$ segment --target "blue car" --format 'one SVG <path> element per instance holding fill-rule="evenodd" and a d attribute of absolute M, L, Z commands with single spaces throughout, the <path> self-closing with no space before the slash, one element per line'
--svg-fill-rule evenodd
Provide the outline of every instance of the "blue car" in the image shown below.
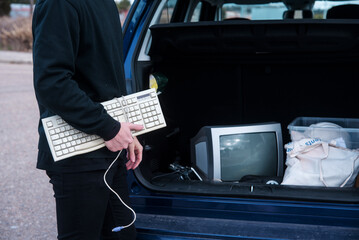
<path fill-rule="evenodd" d="M 355 155 L 355 149 L 359 147 L 358 133 L 359 105 L 359 5 L 358 1 L 268 0 L 134 0 L 123 27 L 124 37 L 125 67 L 128 93 L 135 92 L 152 87 L 156 87 L 167 127 L 138 137 L 144 147 L 143 161 L 138 169 L 128 174 L 128 181 L 132 205 L 137 214 L 136 224 L 139 239 L 334 239 L 359 239 L 359 183 L 356 179 L 359 161 L 352 163 L 352 170 L 346 182 L 338 185 L 315 184 L 316 180 L 308 180 L 308 184 L 300 184 L 305 177 L 299 174 L 295 183 L 284 184 L 284 180 L 289 174 L 289 144 L 297 140 L 297 134 L 304 135 L 314 122 L 336 122 L 351 139 L 339 136 L 347 145 L 339 145 Z M 309 169 L 323 184 L 327 173 L 322 164 L 320 169 Z M 333 174 L 339 174 L 347 159 L 343 159 L 343 163 L 331 170 Z M 342 134 L 342 129 L 334 132 Z M 318 144 L 313 139 L 310 144 Z"/>

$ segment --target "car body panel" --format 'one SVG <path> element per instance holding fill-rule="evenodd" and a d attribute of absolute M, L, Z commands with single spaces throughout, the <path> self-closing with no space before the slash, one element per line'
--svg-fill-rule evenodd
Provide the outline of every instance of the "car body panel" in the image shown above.
<path fill-rule="evenodd" d="M 135 84 L 132 73 L 133 69 L 132 63 L 134 56 L 134 52 L 137 46 L 141 32 L 142 32 L 144 23 L 151 7 L 152 7 L 153 1 L 151 0 L 143 0 L 139 1 L 135 1 L 132 6 L 127 18 L 126 19 L 124 25 L 124 37 L 123 35 L 124 41 L 124 63 L 126 83 L 128 93 L 133 93 L 135 90 Z"/>
<path fill-rule="evenodd" d="M 149 240 L 186 239 L 283 239 L 287 238 L 296 239 L 359 239 L 359 202 L 352 203 L 325 201 L 318 201 L 287 199 L 269 199 L 248 194 L 244 196 L 223 196 L 198 193 L 194 190 L 192 194 L 180 193 L 173 189 L 174 192 L 154 189 L 144 183 L 140 173 L 132 170 L 127 177 L 131 195 L 131 203 L 137 214 L 136 225 L 140 239 Z M 134 3 L 124 27 L 125 68 L 128 92 L 136 91 L 139 87 L 135 79 L 136 73 L 134 65 L 137 57 L 136 53 L 140 43 L 141 36 L 147 31 L 147 27 L 152 8 L 156 6 L 157 2 L 153 0 L 138 0 Z"/>
<path fill-rule="evenodd" d="M 358 229 L 345 227 L 333 227 L 329 228 L 323 225 L 301 224 L 267 222 L 217 219 L 215 218 L 183 217 L 163 215 L 153 214 L 139 214 L 139 219 L 136 225 L 139 232 L 140 239 L 289 239 L 356 239 L 358 236 Z"/>
<path fill-rule="evenodd" d="M 238 198 L 180 195 L 169 193 L 155 193 L 146 189 L 139 183 L 131 171 L 128 178 L 131 185 L 131 203 L 138 215 L 136 224 L 139 234 L 139 239 L 230 239 L 234 238 L 275 239 L 295 238 L 300 239 L 354 239 L 359 238 L 359 209 L 357 204 L 315 203 L 311 202 L 268 200 L 264 199 Z"/>

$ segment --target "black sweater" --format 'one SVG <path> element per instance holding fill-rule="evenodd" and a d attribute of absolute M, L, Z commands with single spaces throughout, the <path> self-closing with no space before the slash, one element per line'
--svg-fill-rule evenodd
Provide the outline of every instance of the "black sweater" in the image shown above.
<path fill-rule="evenodd" d="M 113 138 L 118 132 L 121 125 L 107 114 L 100 102 L 112 99 L 126 94 L 124 75 L 121 25 L 117 9 L 113 0 L 39 0 L 36 5 L 33 17 L 33 38 L 34 86 L 40 112 L 40 118 L 44 118 L 55 114 L 59 115 L 72 126 L 86 133 L 99 135 L 106 140 Z M 104 168 L 108 167 L 108 162 L 102 160 L 105 158 L 112 158 L 116 155 L 105 148 L 86 154 L 54 163 L 50 153 L 42 125 L 40 120 L 39 125 L 39 148 L 38 167 L 45 170 L 70 171 Z"/>

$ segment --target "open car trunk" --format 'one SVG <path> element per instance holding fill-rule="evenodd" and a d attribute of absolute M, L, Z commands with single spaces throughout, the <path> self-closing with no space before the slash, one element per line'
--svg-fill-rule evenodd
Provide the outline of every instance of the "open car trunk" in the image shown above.
<path fill-rule="evenodd" d="M 284 145 L 291 141 L 287 125 L 299 116 L 314 117 L 359 118 L 358 104 L 359 74 L 359 21 L 351 20 L 287 20 L 285 21 L 235 21 L 165 24 L 151 26 L 152 43 L 149 52 L 151 60 L 136 63 L 136 79 L 141 88 L 148 88 L 148 74 L 159 73 L 167 78 L 168 82 L 159 96 L 168 127 L 140 137 L 145 146 L 144 159 L 136 174 L 141 183 L 147 187 L 157 191 L 207 195 L 277 199 L 299 199 L 313 201 L 359 203 L 359 188 L 352 187 L 348 188 L 269 185 L 265 183 L 271 179 L 281 182 L 282 176 L 250 176 L 239 182 L 200 181 L 195 179 L 184 179 L 168 167 L 173 163 L 186 167 L 191 167 L 190 141 L 204 125 L 232 125 L 267 122 L 281 122 Z"/>

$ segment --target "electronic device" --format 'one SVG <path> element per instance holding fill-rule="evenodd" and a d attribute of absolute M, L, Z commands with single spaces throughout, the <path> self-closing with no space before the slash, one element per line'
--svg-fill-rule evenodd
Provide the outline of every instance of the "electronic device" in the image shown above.
<path fill-rule="evenodd" d="M 170 164 L 169 168 L 173 171 L 180 174 L 179 180 L 201 180 L 202 182 L 202 178 L 200 176 L 193 167 L 183 166 L 177 163 L 173 163 L 171 164 Z"/>
<path fill-rule="evenodd" d="M 234 181 L 238 181 L 243 177 L 247 175 L 270 176 L 283 176 L 283 149 L 281 125 L 278 123 L 256 123 L 258 124 L 227 126 L 208 126 L 202 127 L 196 136 L 191 139 L 191 160 L 192 164 L 204 180 Z"/>
<path fill-rule="evenodd" d="M 133 132 L 133 136 L 136 136 L 165 127 L 166 123 L 159 102 L 155 89 L 150 89 L 135 93 L 103 102 L 102 104 L 109 114 L 115 119 L 120 122 L 130 122 L 136 124 L 140 124 L 144 127 L 142 130 Z M 57 161 L 77 155 L 93 151 L 105 146 L 105 141 L 97 135 L 89 135 L 74 128 L 67 123 L 59 116 L 55 115 L 47 118 L 42 119 L 42 121 L 49 146 L 54 160 Z"/>

